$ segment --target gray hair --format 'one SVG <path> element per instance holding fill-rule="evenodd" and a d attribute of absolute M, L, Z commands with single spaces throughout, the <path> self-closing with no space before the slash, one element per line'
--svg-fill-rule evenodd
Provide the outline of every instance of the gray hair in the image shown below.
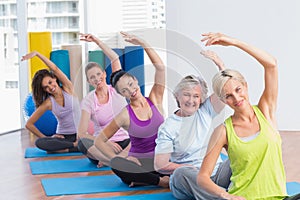
<path fill-rule="evenodd" d="M 208 87 L 206 82 L 205 81 L 205 80 L 200 77 L 197 77 L 193 75 L 189 75 L 181 79 L 181 80 L 177 85 L 174 90 L 173 94 L 177 102 L 179 108 L 180 107 L 178 103 L 177 98 L 178 94 L 184 89 L 193 87 L 199 85 L 201 90 L 201 100 L 200 104 L 202 104 L 206 99 L 208 95 L 207 96 L 208 91 Z"/>
<path fill-rule="evenodd" d="M 222 91 L 224 86 L 230 78 L 231 79 L 236 80 L 244 84 L 247 82 L 240 72 L 237 71 L 232 69 L 226 69 L 221 71 L 220 71 L 216 74 L 215 75 L 212 80 L 212 85 L 214 93 L 220 98 L 222 98 Z"/>

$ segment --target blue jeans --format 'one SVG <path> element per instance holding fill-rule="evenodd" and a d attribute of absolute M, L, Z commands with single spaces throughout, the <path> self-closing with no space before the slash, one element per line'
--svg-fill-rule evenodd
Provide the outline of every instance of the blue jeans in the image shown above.
<path fill-rule="evenodd" d="M 170 186 L 171 191 L 175 198 L 185 200 L 204 200 L 223 199 L 218 197 L 217 197 L 208 193 L 197 184 L 197 177 L 199 170 L 193 167 L 185 166 L 179 168 L 175 170 L 171 177 Z M 231 172 L 229 159 L 221 163 L 215 175 L 211 177 L 214 182 L 221 187 L 227 189 L 230 183 Z"/>

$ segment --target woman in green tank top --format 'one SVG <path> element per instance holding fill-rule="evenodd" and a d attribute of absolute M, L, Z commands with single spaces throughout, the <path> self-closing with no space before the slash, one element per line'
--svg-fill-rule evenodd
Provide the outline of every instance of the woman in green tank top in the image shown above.
<path fill-rule="evenodd" d="M 238 71 L 227 69 L 219 72 L 213 79 L 213 89 L 216 95 L 234 111 L 233 115 L 231 116 L 222 124 L 215 129 L 210 141 L 207 153 L 197 178 L 198 184 L 218 199 L 246 200 L 251 200 L 266 199 L 270 200 L 283 199 L 287 198 L 286 187 L 286 180 L 282 158 L 281 143 L 281 138 L 277 130 L 275 116 L 278 92 L 278 72 L 276 59 L 264 51 L 239 40 L 232 38 L 220 33 L 207 33 L 202 40 L 208 46 L 212 45 L 233 46 L 238 48 L 244 51 L 257 60 L 264 67 L 264 82 L 265 86 L 257 106 L 252 106 L 249 101 L 248 90 L 247 83 L 244 78 Z M 215 184 L 210 178 L 215 162 L 223 147 L 226 149 L 231 163 L 230 166 L 232 170 L 231 185 L 227 191 Z"/>

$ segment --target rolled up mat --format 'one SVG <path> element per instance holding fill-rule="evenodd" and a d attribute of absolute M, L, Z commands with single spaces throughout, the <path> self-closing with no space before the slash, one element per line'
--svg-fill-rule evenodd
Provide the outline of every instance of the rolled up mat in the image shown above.
<path fill-rule="evenodd" d="M 124 70 L 130 73 L 135 76 L 138 80 L 141 91 L 144 96 L 145 92 L 145 85 L 144 58 L 144 49 L 140 46 L 126 46 L 124 50 L 124 64 L 125 68 Z"/>
<path fill-rule="evenodd" d="M 107 75 L 106 80 L 109 85 L 110 83 L 110 77 L 112 72 L 111 63 L 110 59 L 106 56 L 105 57 L 105 67 Z M 124 55 L 124 49 L 116 48 L 112 49 L 118 54 L 121 65 L 123 70 L 125 70 Z"/>
<path fill-rule="evenodd" d="M 83 80 L 83 72 L 84 66 L 82 66 L 82 49 L 81 45 L 63 45 L 62 44 L 61 49 L 66 50 L 69 52 L 70 68 L 70 77 L 72 84 L 73 82 L 75 92 L 79 99 L 80 101 L 83 97 L 83 82 L 85 79 Z"/>
<path fill-rule="evenodd" d="M 58 66 L 61 71 L 70 79 L 70 63 L 68 50 L 55 50 L 50 53 L 50 60 Z"/>
<path fill-rule="evenodd" d="M 52 36 L 51 32 L 29 32 L 28 35 L 28 43 L 29 52 L 36 51 L 37 51 L 42 54 L 48 58 L 50 58 L 50 54 L 52 50 Z M 39 70 L 44 69 L 48 69 L 48 67 L 39 58 L 35 57 L 29 60 L 29 86 L 30 90 L 31 89 L 30 85 L 32 81 L 32 79 L 35 73 Z"/>

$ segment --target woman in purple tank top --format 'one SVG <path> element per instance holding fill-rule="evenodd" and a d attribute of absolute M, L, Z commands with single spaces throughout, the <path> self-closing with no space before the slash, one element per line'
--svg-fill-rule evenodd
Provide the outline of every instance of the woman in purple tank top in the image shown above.
<path fill-rule="evenodd" d="M 80 112 L 78 99 L 75 96 L 72 83 L 68 78 L 53 62 L 43 55 L 36 51 L 34 51 L 22 57 L 22 61 L 37 57 L 49 67 L 50 71 L 47 69 L 43 69 L 36 72 L 32 80 L 32 93 L 36 108 L 35 112 L 31 116 L 26 123 L 26 128 L 31 132 L 38 137 L 35 143 L 37 147 L 50 153 L 71 152 L 78 152 L 77 144 L 76 123 L 76 116 L 79 116 L 78 110 Z M 58 125 L 55 134 L 50 137 L 43 134 L 34 124 L 47 110 L 51 110 L 58 120 Z"/>
<path fill-rule="evenodd" d="M 158 185 L 164 187 L 169 187 L 169 177 L 159 173 L 154 170 L 154 151 L 158 128 L 164 119 L 162 114 L 163 110 L 162 105 L 165 86 L 165 67 L 162 61 L 156 52 L 151 48 L 147 42 L 133 35 L 123 32 L 121 32 L 126 41 L 136 45 L 142 46 L 152 62 L 155 68 L 154 86 L 153 85 L 148 98 L 144 97 L 141 93 L 137 78 L 121 69 L 111 74 L 111 83 L 118 93 L 128 99 L 129 103 L 114 119 L 114 120 L 103 129 L 97 137 L 95 141 L 95 146 L 103 152 L 107 157 L 111 158 L 110 165 L 115 174 L 119 176 L 122 180 L 122 181 L 130 186 L 139 185 Z M 115 153 L 111 151 L 107 142 L 121 126 L 123 128 L 129 132 L 131 142 L 131 146 L 127 158 L 117 157 Z"/>

